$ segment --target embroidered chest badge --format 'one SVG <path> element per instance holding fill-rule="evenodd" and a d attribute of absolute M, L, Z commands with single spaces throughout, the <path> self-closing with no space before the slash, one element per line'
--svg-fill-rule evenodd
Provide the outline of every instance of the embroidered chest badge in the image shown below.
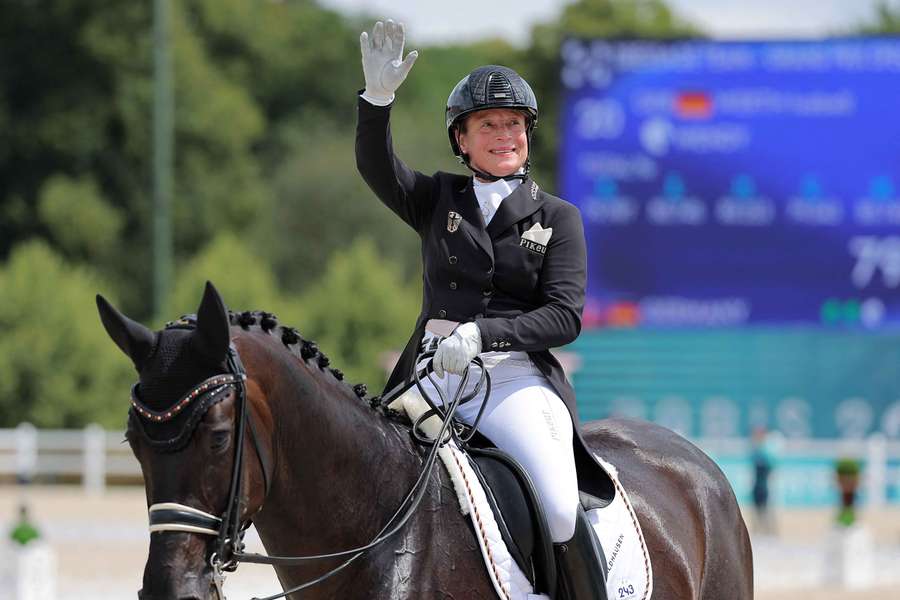
<path fill-rule="evenodd" d="M 458 213 L 454 211 L 449 211 L 447 221 L 447 232 L 453 233 L 457 231 L 462 220 L 462 216 Z"/>
<path fill-rule="evenodd" d="M 532 252 L 543 255 L 546 253 L 547 246 L 552 235 L 553 229 L 549 228 L 543 229 L 539 223 L 535 223 L 531 228 L 523 233 L 520 240 L 520 246 Z"/>

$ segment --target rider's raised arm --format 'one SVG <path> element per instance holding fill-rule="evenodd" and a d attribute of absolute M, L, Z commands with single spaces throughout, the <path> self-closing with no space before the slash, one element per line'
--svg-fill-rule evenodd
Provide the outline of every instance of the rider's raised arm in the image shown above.
<path fill-rule="evenodd" d="M 401 61 L 405 37 L 403 25 L 389 20 L 385 23 L 376 22 L 371 35 L 364 31 L 360 37 L 361 53 L 366 85 L 358 100 L 358 118 L 356 140 L 356 166 L 366 182 L 381 201 L 417 231 L 421 231 L 429 215 L 432 195 L 433 179 L 407 167 L 393 152 L 390 124 L 390 111 L 396 90 L 405 79 L 418 55 L 416 51 L 411 52 Z"/>

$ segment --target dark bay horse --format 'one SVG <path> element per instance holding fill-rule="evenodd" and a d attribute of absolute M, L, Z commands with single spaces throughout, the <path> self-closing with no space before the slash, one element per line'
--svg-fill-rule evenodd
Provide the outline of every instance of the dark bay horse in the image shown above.
<path fill-rule="evenodd" d="M 132 360 L 140 376 L 133 392 L 127 437 L 143 471 L 152 532 L 140 598 L 144 600 L 222 600 L 217 587 L 225 524 L 217 537 L 215 521 L 235 510 L 236 523 L 254 523 L 269 555 L 313 555 L 361 547 L 377 537 L 413 487 L 422 467 L 424 449 L 412 442 L 409 427 L 360 398 L 364 392 L 347 384 L 316 347 L 266 313 L 229 313 L 215 289 L 209 283 L 195 319 L 155 332 L 125 317 L 100 296 L 97 301 L 103 323 L 113 340 Z M 729 484 L 714 463 L 686 440 L 658 426 L 638 421 L 608 420 L 587 424 L 586 439 L 600 455 L 616 465 L 640 520 L 653 563 L 655 600 L 752 600 L 752 559 L 748 535 Z M 475 536 L 459 509 L 456 494 L 443 467 L 437 467 L 425 481 L 423 501 L 402 528 L 330 578 L 288 598 L 488 600 L 497 597 L 485 571 Z M 346 556 L 299 565 L 277 565 L 275 570 L 285 590 L 314 579 L 347 561 Z M 233 373 L 246 373 L 245 382 Z M 242 430 L 244 410 L 248 427 Z"/>

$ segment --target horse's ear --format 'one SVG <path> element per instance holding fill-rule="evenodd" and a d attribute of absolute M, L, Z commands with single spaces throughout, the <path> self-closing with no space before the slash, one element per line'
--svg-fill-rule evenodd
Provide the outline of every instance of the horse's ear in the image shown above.
<path fill-rule="evenodd" d="M 140 372 L 146 360 L 151 353 L 155 342 L 155 334 L 145 326 L 130 319 L 121 313 L 108 302 L 105 298 L 98 294 L 95 298 L 101 320 L 109 336 L 124 353 L 130 357 L 136 369 Z"/>
<path fill-rule="evenodd" d="M 198 348 L 214 365 L 224 362 L 230 343 L 229 321 L 226 308 L 221 297 L 211 282 L 207 281 L 203 297 L 197 312 L 197 320 L 196 339 L 198 343 Z"/>

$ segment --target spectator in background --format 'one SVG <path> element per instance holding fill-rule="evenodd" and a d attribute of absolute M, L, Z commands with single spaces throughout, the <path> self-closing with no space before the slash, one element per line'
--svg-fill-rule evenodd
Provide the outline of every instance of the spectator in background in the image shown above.
<path fill-rule="evenodd" d="M 30 522 L 29 512 L 27 503 L 23 502 L 19 504 L 19 515 L 18 520 L 10 531 L 10 538 L 18 544 L 23 546 L 35 540 L 40 538 L 40 534 L 36 527 Z"/>
<path fill-rule="evenodd" d="M 754 508 L 753 530 L 758 533 L 776 535 L 775 523 L 769 507 L 770 487 L 770 478 L 775 462 L 775 442 L 772 436 L 764 426 L 756 426 L 752 433 L 752 445 L 751 458 L 753 466 L 753 479 L 752 496 Z"/>

